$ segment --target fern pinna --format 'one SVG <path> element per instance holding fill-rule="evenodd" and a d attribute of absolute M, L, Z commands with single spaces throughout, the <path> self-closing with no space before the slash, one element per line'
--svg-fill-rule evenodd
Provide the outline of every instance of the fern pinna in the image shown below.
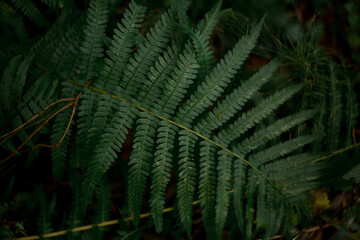
<path fill-rule="evenodd" d="M 303 88 L 303 84 L 287 85 L 270 96 L 262 97 L 260 91 L 270 80 L 279 66 L 278 58 L 273 60 L 247 79 L 240 74 L 261 32 L 264 19 L 250 29 L 220 61 L 216 62 L 209 42 L 211 34 L 222 14 L 220 0 L 197 25 L 192 24 L 186 13 L 190 1 L 180 1 L 163 13 L 157 23 L 143 36 L 141 23 L 147 10 L 134 0 L 130 3 L 121 20 L 113 31 L 113 36 L 108 36 L 106 31 L 110 6 L 106 0 L 91 0 L 86 15 L 79 10 L 72 10 L 73 4 L 64 1 L 64 11 L 55 24 L 23 57 L 19 55 L 12 58 L 1 79 L 1 115 L 17 119 L 14 123 L 1 120 L 2 131 L 16 128 L 52 102 L 64 105 L 54 117 L 51 128 L 45 128 L 44 133 L 51 131 L 53 174 L 57 180 L 70 179 L 73 194 L 72 209 L 64 217 L 69 228 L 80 226 L 90 214 L 87 210 L 89 204 L 96 203 L 94 223 L 104 222 L 110 218 L 110 189 L 107 172 L 115 162 L 120 161 L 119 154 L 130 131 L 134 132 L 132 149 L 127 171 L 127 213 L 138 227 L 146 188 L 150 188 L 148 202 L 157 232 L 162 232 L 164 223 L 163 211 L 167 205 L 165 197 L 169 182 L 175 179 L 177 196 L 176 205 L 181 225 L 190 238 L 193 219 L 193 202 L 199 198 L 203 223 L 209 239 L 221 239 L 224 227 L 234 227 L 234 217 L 241 236 L 246 239 L 261 237 L 265 239 L 280 233 L 289 238 L 294 234 L 288 211 L 296 206 L 306 191 L 319 185 L 321 181 L 319 172 L 325 167 L 321 163 L 311 162 L 319 156 L 303 152 L 304 147 L 317 139 L 317 135 L 301 135 L 288 139 L 293 128 L 313 118 L 317 113 L 317 109 L 306 109 L 288 116 L 279 116 L 275 111 Z M 2 142 L 5 149 L 12 151 L 20 151 L 11 140 Z M 100 229 L 93 229 L 93 235 L 102 240 L 105 232 Z M 15 6 L 25 10 L 33 6 L 14 1 Z M 41 14 L 28 15 L 37 24 L 41 22 Z M 32 138 L 28 145 L 37 147 L 36 143 L 45 138 Z M 25 131 L 18 137 L 23 141 L 29 137 L 29 132 Z M 54 227 L 48 223 L 39 230 L 48 231 Z M 27 73 L 30 65 L 38 67 L 32 74 Z M 49 42 L 47 49 L 40 49 L 41 42 Z M 22 96 L 27 96 L 26 103 L 18 103 Z M 18 39 L 26 38 L 26 33 L 20 33 Z M 67 238 L 77 238 L 78 234 L 72 233 Z M 29 85 L 48 86 L 42 89 Z M 66 106 L 63 102 L 67 99 L 72 102 Z M 15 31 L 21 31 L 22 25 L 18 25 Z M 46 199 L 41 194 L 41 200 L 45 205 Z M 267 121 L 271 116 L 275 121 Z"/>

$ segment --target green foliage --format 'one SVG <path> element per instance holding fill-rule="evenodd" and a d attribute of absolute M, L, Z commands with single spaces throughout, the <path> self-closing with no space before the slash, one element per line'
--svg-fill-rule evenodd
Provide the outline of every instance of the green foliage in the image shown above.
<path fill-rule="evenodd" d="M 255 72 L 248 71 L 246 63 L 260 38 L 266 17 L 249 29 L 219 61 L 215 60 L 214 52 L 210 44 L 214 30 L 227 11 L 221 11 L 222 1 L 218 1 L 198 24 L 193 24 L 187 14 L 191 1 L 179 1 L 161 15 L 156 23 L 146 33 L 142 24 L 147 8 L 132 0 L 119 23 L 113 23 L 115 1 L 97 0 L 78 5 L 65 1 L 29 1 L 15 1 L 0 3 L 0 21 L 5 23 L 1 43 L 17 39 L 8 49 L 2 49 L 0 89 L 0 144 L 5 153 L 1 165 L 5 166 L 15 158 L 20 166 L 25 159 L 29 167 L 23 171 L 29 174 L 44 160 L 51 170 L 52 185 L 44 187 L 35 186 L 37 205 L 28 207 L 17 221 L 26 224 L 19 230 L 39 234 L 65 229 L 72 229 L 87 224 L 100 224 L 85 232 L 70 230 L 64 238 L 104 239 L 109 231 L 101 224 L 121 214 L 127 222 L 131 216 L 133 225 L 120 221 L 117 239 L 130 239 L 139 238 L 143 230 L 154 226 L 159 235 L 173 230 L 192 238 L 194 201 L 199 199 L 202 220 L 208 239 L 223 239 L 225 229 L 229 229 L 229 236 L 241 235 L 245 239 L 268 238 L 282 233 L 287 238 L 295 236 L 291 215 L 295 208 L 301 213 L 308 190 L 321 186 L 330 179 L 325 173 L 330 169 L 326 161 L 317 161 L 324 155 L 323 150 L 331 152 L 351 144 L 352 131 L 357 126 L 358 102 L 349 73 L 344 80 L 339 79 L 341 69 L 321 54 L 310 56 L 308 47 L 285 51 Z M 11 206 L 17 213 L 24 200 L 28 201 L 27 193 L 13 188 L 21 186 L 21 176 L 15 176 L 4 195 L 0 196 L 0 219 L 7 219 L 12 213 L 5 208 Z M 301 56 L 301 65 L 285 64 L 285 68 L 295 66 L 290 73 L 303 72 L 293 79 L 286 78 L 274 88 L 274 78 L 285 56 L 295 61 Z M 30 36 L 21 14 L 27 17 L 38 29 Z M 143 224 L 141 212 L 151 210 L 153 221 Z M 171 218 L 162 214 L 171 203 L 176 211 Z M 352 155 L 341 154 L 334 160 L 335 166 L 347 156 L 356 158 L 356 153 Z M 60 10 L 52 25 L 47 18 L 50 12 Z M 319 69 L 311 69 L 307 62 L 317 62 L 321 58 Z M 17 12 L 12 17 L 14 21 L 7 20 L 13 6 Z M 18 231 L 1 231 L 12 238 Z M 20 197 L 20 202 L 10 199 L 11 193 Z M 35 226 L 30 220 L 34 215 L 37 220 Z M 5 35 L 13 27 L 15 34 Z M 45 189 L 55 189 L 51 196 Z M 307 53 L 296 55 L 296 50 Z M 176 196 L 170 194 L 174 187 Z M 122 199 L 113 200 L 120 194 Z M 344 129 L 346 134 L 340 137 Z"/>

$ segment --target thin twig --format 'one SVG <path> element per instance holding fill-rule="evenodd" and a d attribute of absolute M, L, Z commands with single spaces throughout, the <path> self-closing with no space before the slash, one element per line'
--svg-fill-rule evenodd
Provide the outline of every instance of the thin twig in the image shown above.
<path fill-rule="evenodd" d="M 38 144 L 32 147 L 33 151 L 34 150 L 39 147 L 44 147 L 53 148 L 57 147 L 61 144 L 68 132 L 72 122 L 76 108 L 78 104 L 79 98 L 81 95 L 80 93 L 75 99 L 73 103 L 72 102 L 73 106 L 72 113 L 67 126 L 66 130 L 65 130 L 63 135 L 59 141 L 55 144 L 51 145 L 43 144 Z"/>
<path fill-rule="evenodd" d="M 341 224 L 343 222 L 339 221 L 338 222 L 330 223 L 326 224 L 322 226 L 316 226 L 301 230 L 301 232 L 292 240 L 295 240 L 299 238 L 303 233 L 309 233 L 324 229 L 325 228 L 331 227 L 335 225 Z"/>
<path fill-rule="evenodd" d="M 36 133 L 48 123 L 51 119 L 62 111 L 69 107 L 73 104 L 73 108 L 71 116 L 69 122 L 65 131 L 62 137 L 59 141 L 59 142 L 54 145 L 38 144 L 32 147 L 34 151 L 37 147 L 49 147 L 51 148 L 59 146 L 65 137 L 70 127 L 77 106 L 79 101 L 79 99 L 82 94 L 83 93 L 79 93 L 76 98 L 67 98 L 61 99 L 49 105 L 27 122 L 25 123 L 21 126 L 9 133 L 3 136 L 6 136 L 19 129 L 27 124 L 39 116 L 50 107 L 60 102 L 65 101 L 69 101 L 69 100 L 73 101 L 73 102 L 65 106 L 56 112 L 43 122 L 43 124 L 30 135 L 17 149 L 19 151 Z M 15 156 L 15 153 L 11 153 L 8 157 L 0 161 L 6 161 Z M 89 81 L 85 86 L 84 84 L 84 88 L 88 88 L 92 82 L 93 81 Z"/>
<path fill-rule="evenodd" d="M 321 161 L 327 159 L 344 152 L 354 148 L 356 148 L 360 146 L 360 143 L 355 144 L 351 145 L 350 145 L 344 148 L 334 151 L 329 154 L 324 156 L 311 161 L 312 162 L 316 162 Z"/>
<path fill-rule="evenodd" d="M 70 103 L 60 109 L 53 114 L 47 119 L 32 133 L 30 135 L 17 149 L 18 152 L 36 133 L 40 130 L 54 117 L 62 111 L 74 104 L 72 103 Z M 10 159 L 15 156 L 15 153 L 13 151 L 9 156 L 2 160 L 2 161 L 6 161 Z"/>
<path fill-rule="evenodd" d="M 39 120 L 34 121 L 26 126 L 23 127 L 22 130 L 25 130 L 39 124 L 45 120 L 45 119 L 51 115 L 52 114 L 47 114 L 47 116 L 39 118 L 37 119 Z M 0 145 L 1 146 L 8 141 L 10 141 L 8 140 L 14 136 L 12 135 L 10 135 L 6 137 L 2 139 L 1 138 Z"/>
<path fill-rule="evenodd" d="M 37 118 L 48 109 L 58 103 L 65 101 L 73 101 L 76 99 L 74 98 L 64 98 L 54 102 L 47 106 L 42 110 L 34 116 L 29 120 L 27 121 L 23 124 L 17 128 L 8 133 L 1 136 L 0 137 L 1 138 L 3 138 L 14 133 L 15 133 L 31 122 L 35 119 Z"/>

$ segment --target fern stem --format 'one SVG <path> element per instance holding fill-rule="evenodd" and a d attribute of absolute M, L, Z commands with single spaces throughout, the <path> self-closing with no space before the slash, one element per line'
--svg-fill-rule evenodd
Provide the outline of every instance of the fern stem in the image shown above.
<path fill-rule="evenodd" d="M 360 142 L 352 145 L 350 145 L 344 148 L 339 149 L 330 153 L 330 154 L 324 156 L 316 159 L 311 161 L 314 162 L 318 162 L 332 157 L 336 155 L 340 154 L 344 152 L 360 146 Z"/>
<path fill-rule="evenodd" d="M 97 92 L 101 94 L 105 94 L 117 100 L 128 103 L 133 107 L 137 108 L 141 111 L 145 112 L 160 119 L 168 122 L 193 134 L 215 145 L 225 151 L 229 153 L 242 161 L 248 165 L 252 168 L 262 176 L 276 189 L 278 189 L 278 188 L 274 182 L 261 171 L 257 168 L 251 163 L 247 160 L 231 150 L 212 140 L 195 131 L 180 124 L 164 117 L 160 115 L 158 115 L 154 113 L 149 110 L 130 102 L 129 100 L 122 98 L 91 86 L 87 87 L 93 91 Z M 69 79 L 65 80 L 79 86 L 86 87 L 86 85 L 77 82 Z"/>

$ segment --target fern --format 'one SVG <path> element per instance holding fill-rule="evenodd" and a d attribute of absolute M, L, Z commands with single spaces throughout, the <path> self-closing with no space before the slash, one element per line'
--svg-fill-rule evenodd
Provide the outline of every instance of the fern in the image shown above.
<path fill-rule="evenodd" d="M 216 212 L 216 218 L 215 220 L 216 224 L 216 228 L 217 238 L 220 239 L 222 234 L 222 231 L 224 227 L 226 220 L 230 203 L 230 199 L 229 192 L 231 189 L 232 172 L 233 158 L 229 154 L 224 151 L 219 151 L 219 160 L 217 169 L 218 173 L 218 182 L 216 194 L 216 204 L 215 208 Z"/>
<path fill-rule="evenodd" d="M 163 211 L 165 204 L 165 193 L 167 185 L 170 179 L 170 173 L 172 166 L 172 160 L 173 156 L 171 153 L 173 149 L 175 131 L 174 127 L 165 121 L 161 121 L 157 130 L 158 132 L 158 137 L 156 151 L 154 155 L 155 159 L 154 160 L 152 174 L 152 181 L 150 203 L 152 209 L 154 221 L 156 227 L 158 232 L 161 232 L 163 227 L 163 221 L 162 217 Z"/>
<path fill-rule="evenodd" d="M 20 40 L 24 40 L 28 38 L 28 33 L 24 25 L 24 24 L 23 20 L 19 14 L 16 14 L 16 15 L 12 17 L 11 11 L 15 11 L 11 8 L 11 6 L 4 2 L 1 3 L 0 8 L 1 14 L 0 12 L 1 21 L 7 24 L 12 28 L 14 29 L 16 37 Z M 5 32 L 12 32 L 9 30 Z"/>
<path fill-rule="evenodd" d="M 107 1 L 103 0 L 98 1 L 91 1 L 86 20 L 86 25 L 84 29 L 84 38 L 80 47 L 81 53 L 81 60 L 79 64 L 79 69 L 80 73 L 79 80 L 83 83 L 87 83 L 95 77 L 96 69 L 96 60 L 103 57 L 102 40 L 104 36 L 107 19 Z M 97 96 L 92 93 L 93 92 L 88 91 L 81 96 L 79 108 L 79 140 L 80 144 L 86 142 L 86 137 L 88 129 L 91 125 L 92 121 L 92 116 L 95 109 L 94 105 L 97 100 Z"/>
<path fill-rule="evenodd" d="M 12 1 L 16 7 L 16 8 L 20 9 L 23 14 L 39 26 L 45 28 L 49 25 L 49 22 L 48 21 L 42 14 L 38 9 L 35 4 L 34 5 L 32 1 L 26 1 L 12 0 Z"/>
<path fill-rule="evenodd" d="M 275 60 L 270 63 L 261 69 L 239 87 L 233 90 L 230 94 L 225 97 L 227 98 L 211 111 L 206 118 L 200 120 L 197 124 L 194 129 L 199 132 L 208 136 L 215 129 L 223 125 L 227 121 L 231 119 L 237 113 L 235 112 L 241 111 L 246 102 L 260 89 L 262 85 L 268 81 L 278 65 L 278 62 Z"/>
<path fill-rule="evenodd" d="M 126 63 L 130 57 L 131 49 L 135 43 L 135 38 L 138 33 L 139 23 L 142 19 L 145 9 L 134 2 L 129 6 L 129 11 L 124 12 L 124 19 L 122 20 L 122 24 L 118 24 L 118 29 L 115 29 L 114 39 L 113 40 L 110 48 L 107 52 L 110 57 L 105 60 L 105 64 L 100 75 L 100 81 L 94 83 L 94 86 L 100 87 L 109 92 L 114 92 L 119 76 L 124 72 L 124 63 Z M 89 145 L 96 144 L 98 137 L 102 132 L 106 126 L 106 124 L 110 124 L 110 118 L 113 113 L 114 101 L 110 98 L 106 96 L 100 98 L 95 111 L 96 119 L 92 122 L 87 141 Z"/>
<path fill-rule="evenodd" d="M 12 88 L 11 87 L 12 91 L 10 93 L 12 97 L 14 98 L 10 100 L 10 104 L 15 105 L 20 99 L 23 93 L 27 75 L 30 63 L 32 59 L 32 56 L 27 58 L 20 64 L 15 77 L 13 81 L 14 81 Z"/>
<path fill-rule="evenodd" d="M 1 89 L 1 104 L 9 110 L 9 103 L 13 101 L 10 98 L 12 97 L 9 91 L 7 90 L 11 88 L 14 77 L 15 79 L 16 70 L 17 70 L 20 63 L 21 57 L 22 56 L 16 56 L 10 61 L 9 65 L 6 69 L 2 77 L 1 86 L 3 86 Z"/>
<path fill-rule="evenodd" d="M 223 130 L 218 134 L 218 138 L 223 144 L 227 145 L 242 134 L 266 117 L 273 111 L 282 103 L 286 101 L 289 98 L 295 93 L 301 89 L 302 85 L 295 85 L 288 88 L 283 89 L 275 93 L 275 95 L 268 98 L 259 103 L 256 107 L 252 109 L 245 115 L 238 119 L 227 128 Z"/>
<path fill-rule="evenodd" d="M 126 131 L 123 129 L 126 127 L 130 128 L 134 119 L 138 112 L 131 109 L 129 104 L 120 104 L 118 107 L 122 110 L 118 110 L 115 116 L 109 125 L 105 130 L 106 133 L 102 135 L 100 142 L 94 152 L 93 161 L 93 166 L 91 161 L 88 171 L 88 175 L 86 180 L 88 188 L 88 194 L 91 194 L 96 184 L 97 179 L 102 172 L 108 168 L 110 164 L 116 156 L 114 156 L 114 148 L 119 151 L 122 143 L 125 139 Z M 159 55 L 166 42 L 166 36 L 169 36 L 172 26 L 170 22 L 170 16 L 165 15 L 157 25 L 155 25 L 156 32 L 153 30 L 148 36 L 151 41 L 147 41 L 140 46 L 134 58 L 129 60 L 129 70 L 124 73 L 124 78 L 123 85 L 118 87 L 115 92 L 115 95 L 122 97 L 130 97 L 131 95 L 135 95 L 138 85 L 136 81 L 140 81 L 145 75 L 147 69 L 155 57 Z M 99 169 L 97 165 L 98 162 L 103 162 L 103 166 Z M 136 180 L 133 184 L 138 186 Z M 139 206 L 138 205 L 135 200 L 135 206 Z M 135 207 L 136 212 L 140 213 Z M 131 188 L 132 190 L 136 190 L 136 188 Z"/>
<path fill-rule="evenodd" d="M 101 223 L 106 221 L 109 220 L 110 214 L 110 196 L 111 198 L 110 186 L 106 178 L 103 178 L 99 187 L 96 194 L 97 202 L 96 213 L 94 221 L 96 223 Z M 103 239 L 106 229 L 102 228 L 96 228 L 94 229 L 93 238 L 96 239 Z"/>
<path fill-rule="evenodd" d="M 147 32 L 142 24 L 146 8 L 132 0 L 118 24 L 111 24 L 112 18 L 120 14 L 113 9 L 116 1 L 94 0 L 83 4 L 84 10 L 69 2 L 43 0 L 39 8 L 35 2 L 12 0 L 13 5 L 1 3 L 1 20 L 17 31 L 8 38 L 16 38 L 22 43 L 12 45 L 13 50 L 3 50 L 8 56 L 1 58 L 2 63 L 8 60 L 7 67 L 3 66 L 0 84 L 0 126 L 2 135 L 26 123 L 15 132 L 1 138 L 0 146 L 14 154 L 24 153 L 39 143 L 50 141 L 51 152 L 35 150 L 29 160 L 51 155 L 55 189 L 70 186 L 73 197 L 57 210 L 56 194 L 50 204 L 40 188 L 36 188 L 40 205 L 38 217 L 38 233 L 50 232 L 60 220 L 52 220 L 53 211 L 61 212 L 63 228 L 73 229 L 83 224 L 100 224 L 84 234 L 69 231 L 68 239 L 84 238 L 103 239 L 111 232 L 102 227 L 114 211 L 114 203 L 121 204 L 118 211 L 126 221 L 132 220 L 134 225 L 120 224 L 118 234 L 122 239 L 137 237 L 153 223 L 158 234 L 176 225 L 180 234 L 185 232 L 191 239 L 195 200 L 199 198 L 202 220 L 209 239 L 222 239 L 224 230 L 229 228 L 229 236 L 239 234 L 245 239 L 270 238 L 280 233 L 287 237 L 291 236 L 294 228 L 289 210 L 302 204 L 308 190 L 322 185 L 325 181 L 324 174 L 329 168 L 325 161 L 320 161 L 323 153 L 310 153 L 309 149 L 323 150 L 325 132 L 327 151 L 333 151 L 342 146 L 340 139 L 346 139 L 346 144 L 351 144 L 352 132 L 357 123 L 358 104 L 349 76 L 344 83 L 337 79 L 339 69 L 331 64 L 328 71 L 330 78 L 315 88 L 323 96 L 307 98 L 303 93 L 310 90 L 308 81 L 298 83 L 288 80 L 274 91 L 270 90 L 281 64 L 281 57 L 270 61 L 256 72 L 249 74 L 245 64 L 258 41 L 265 18 L 253 27 L 217 63 L 210 43 L 213 31 L 224 13 L 221 9 L 222 1 L 218 1 L 198 24 L 193 24 L 187 14 L 191 1 L 180 1 L 164 12 L 154 26 Z M 14 15 L 15 23 L 6 20 L 12 5 L 41 28 L 48 29 L 45 34 L 29 40 L 21 14 Z M 61 9 L 51 27 L 46 23 L 47 15 L 40 12 L 47 5 L 52 11 Z M 176 222 L 164 220 L 165 207 L 175 201 Z M 153 221 L 144 226 L 141 220 L 145 202 L 151 210 Z M 34 122 L 26 122 L 50 105 L 51 109 Z M 63 109 L 64 103 L 57 100 L 68 97 L 68 109 Z M 343 122 L 346 132 L 344 138 L 339 138 Z M 342 119 L 342 105 L 346 108 L 347 120 Z M 176 196 L 169 195 L 169 185 L 175 188 Z M 117 177 L 123 182 L 118 185 L 111 183 Z M 125 148 L 131 148 L 129 156 L 124 157 Z M 18 140 L 28 143 L 18 148 Z M 40 123 L 40 135 L 33 136 L 38 129 Z M 304 96 L 298 104 L 300 92 Z"/>
<path fill-rule="evenodd" d="M 215 204 L 216 182 L 216 164 L 215 157 L 216 149 L 213 145 L 206 141 L 201 141 L 200 146 L 200 161 L 199 168 L 200 166 L 199 179 L 199 197 L 200 205 L 202 209 L 202 213 L 204 220 L 204 224 L 206 229 L 210 236 L 215 236 L 215 215 L 213 211 Z"/>
<path fill-rule="evenodd" d="M 209 74 L 213 67 L 214 59 L 213 52 L 210 47 L 208 42 L 211 34 L 213 30 L 218 22 L 220 17 L 220 10 L 222 1 L 218 1 L 213 7 L 205 16 L 205 18 L 199 22 L 197 27 L 197 31 L 194 35 L 193 33 L 191 38 L 193 42 L 195 50 L 197 54 L 197 61 L 200 66 L 200 70 L 198 76 L 199 81 L 204 81 L 205 77 Z"/>
<path fill-rule="evenodd" d="M 239 40 L 239 42 L 235 46 L 232 51 L 227 54 L 207 77 L 204 82 L 199 86 L 194 94 L 190 96 L 190 100 L 180 108 L 177 117 L 180 123 L 184 124 L 186 127 L 191 126 L 192 121 L 196 117 L 208 106 L 214 101 L 217 96 L 222 93 L 224 88 L 230 81 L 234 74 L 240 67 L 243 62 L 248 55 L 255 44 L 256 39 L 260 33 L 261 23 L 255 27 L 253 31 L 250 35 Z"/>

